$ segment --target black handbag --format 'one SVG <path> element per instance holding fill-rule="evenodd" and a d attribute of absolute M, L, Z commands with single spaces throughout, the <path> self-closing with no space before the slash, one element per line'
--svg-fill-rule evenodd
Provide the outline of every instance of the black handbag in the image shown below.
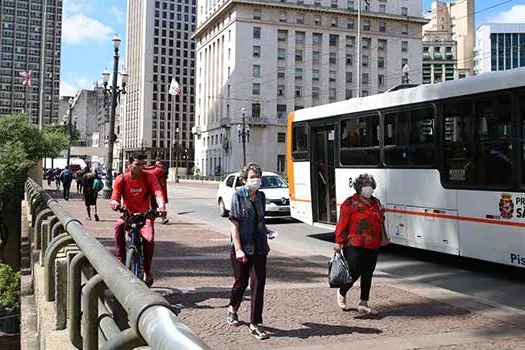
<path fill-rule="evenodd" d="M 352 275 L 348 264 L 346 260 L 342 254 L 335 251 L 333 256 L 329 263 L 329 272 L 328 274 L 329 284 L 331 288 L 340 288 L 352 284 Z"/>

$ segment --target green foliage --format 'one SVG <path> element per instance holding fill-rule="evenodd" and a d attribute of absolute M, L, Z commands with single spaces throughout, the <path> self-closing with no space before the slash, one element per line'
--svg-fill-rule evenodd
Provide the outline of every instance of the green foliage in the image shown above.
<path fill-rule="evenodd" d="M 19 310 L 20 306 L 20 272 L 16 272 L 8 265 L 0 264 L 0 307 L 8 307 Z"/>
<path fill-rule="evenodd" d="M 27 170 L 34 165 L 36 161 L 45 157 L 50 157 L 57 156 L 59 152 L 66 148 L 69 143 L 68 137 L 62 132 L 52 129 L 47 128 L 41 132 L 37 126 L 30 123 L 26 114 L 17 114 L 0 118 L 0 198 L 2 202 L 7 203 L 12 200 L 20 200 L 20 196 L 22 192 Z"/>

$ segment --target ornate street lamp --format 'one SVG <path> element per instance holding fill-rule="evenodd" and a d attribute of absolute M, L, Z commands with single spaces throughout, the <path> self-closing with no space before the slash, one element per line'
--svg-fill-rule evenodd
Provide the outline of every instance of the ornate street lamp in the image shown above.
<path fill-rule="evenodd" d="M 175 182 L 178 183 L 179 181 L 178 175 L 179 159 L 179 136 L 180 130 L 178 126 L 175 130 L 175 151 L 176 155 L 175 168 Z M 172 144 L 171 147 L 173 146 Z"/>
<path fill-rule="evenodd" d="M 111 198 L 112 189 L 113 173 L 112 169 L 114 144 L 117 138 L 114 132 L 115 126 L 115 117 L 117 102 L 120 94 L 125 94 L 126 92 L 125 88 L 127 83 L 128 77 L 125 71 L 121 73 L 121 87 L 118 86 L 118 77 L 119 47 L 121 41 L 116 34 L 112 40 L 114 49 L 114 63 L 113 68 L 112 83 L 109 88 L 108 85 L 110 77 L 110 73 L 106 70 L 102 73 L 103 81 L 104 104 L 106 107 L 109 96 L 111 97 L 110 118 L 108 137 L 108 163 L 106 167 L 106 183 L 103 192 L 103 197 L 107 199 Z"/>
<path fill-rule="evenodd" d="M 237 129 L 239 140 L 239 142 L 242 142 L 243 150 L 243 163 L 242 167 L 246 165 L 246 142 L 249 142 L 250 131 L 250 127 L 246 123 L 245 113 L 245 109 L 244 107 L 241 109 L 242 113 L 242 123 L 241 125 L 237 125 Z"/>

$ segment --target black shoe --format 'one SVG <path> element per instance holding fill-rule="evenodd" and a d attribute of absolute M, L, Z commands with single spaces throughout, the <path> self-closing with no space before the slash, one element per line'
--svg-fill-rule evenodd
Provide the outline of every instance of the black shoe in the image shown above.
<path fill-rule="evenodd" d="M 96 214 L 94 215 L 95 221 L 100 221 L 98 214 Z"/>
<path fill-rule="evenodd" d="M 268 334 L 258 326 L 256 325 L 250 324 L 250 331 L 253 336 L 258 340 L 262 340 L 267 339 L 269 338 Z"/>
<path fill-rule="evenodd" d="M 154 280 L 150 275 L 148 278 L 144 280 L 144 283 L 149 287 L 151 287 L 153 285 L 154 281 Z"/>
<path fill-rule="evenodd" d="M 237 313 L 232 312 L 228 311 L 227 322 L 230 325 L 237 326 L 239 325 L 239 321 Z"/>

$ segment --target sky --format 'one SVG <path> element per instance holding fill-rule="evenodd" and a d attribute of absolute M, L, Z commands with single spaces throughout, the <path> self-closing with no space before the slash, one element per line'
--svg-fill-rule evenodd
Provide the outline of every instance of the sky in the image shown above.
<path fill-rule="evenodd" d="M 95 81 L 100 80 L 105 66 L 110 72 L 113 68 L 113 46 L 112 39 L 117 33 L 121 40 L 121 62 L 124 61 L 125 52 L 126 20 L 126 0 L 63 0 L 63 15 L 61 73 L 60 96 L 72 96 L 80 89 L 91 89 Z M 525 23 L 525 0 L 475 0 L 476 27 L 481 24 L 494 22 L 503 23 Z M 431 0 L 423 0 L 423 9 L 430 9 Z"/>

